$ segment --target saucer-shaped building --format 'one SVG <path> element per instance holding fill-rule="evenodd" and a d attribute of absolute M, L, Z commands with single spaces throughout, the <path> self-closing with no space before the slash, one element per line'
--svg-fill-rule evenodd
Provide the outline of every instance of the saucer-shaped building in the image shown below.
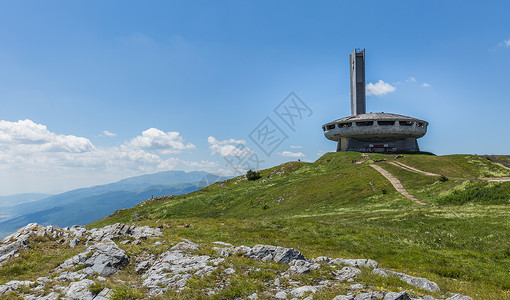
<path fill-rule="evenodd" d="M 365 95 L 365 50 L 359 51 L 355 50 L 350 56 L 351 74 L 351 111 L 353 115 L 327 123 L 322 126 L 325 137 L 333 141 L 337 142 L 337 151 L 380 152 L 416 152 L 420 150 L 416 139 L 423 137 L 427 131 L 428 122 L 422 120 L 407 116 L 389 113 L 365 113 L 366 104 Z"/>

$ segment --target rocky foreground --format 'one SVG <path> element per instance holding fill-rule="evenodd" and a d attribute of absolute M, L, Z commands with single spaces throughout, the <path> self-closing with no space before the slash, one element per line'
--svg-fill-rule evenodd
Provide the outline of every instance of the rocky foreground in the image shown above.
<path fill-rule="evenodd" d="M 237 246 L 222 242 L 214 242 L 210 252 L 205 255 L 203 247 L 188 240 L 167 246 L 161 229 L 144 226 L 132 226 L 117 224 L 91 230 L 78 226 L 68 228 L 46 227 L 33 223 L 26 226 L 4 239 L 0 247 L 0 266 L 18 258 L 23 251 L 30 251 L 32 245 L 48 239 L 54 241 L 64 249 L 86 246 L 84 251 L 60 263 L 48 276 L 22 281 L 13 280 L 0 285 L 0 297 L 53 300 L 60 299 L 85 299 L 89 300 L 118 299 L 130 299 L 128 293 L 119 291 L 115 285 L 130 285 L 133 289 L 143 291 L 143 297 L 163 299 L 170 298 L 187 298 L 189 289 L 200 289 L 202 298 L 292 299 L 313 299 L 317 297 L 324 299 L 324 291 L 337 290 L 346 292 L 329 297 L 336 300 L 389 299 L 397 300 L 416 299 L 430 300 L 437 299 L 463 300 L 472 298 L 458 294 L 443 294 L 436 283 L 426 279 L 380 268 L 377 262 L 369 259 L 351 259 L 320 257 L 309 259 L 296 249 L 265 245 L 257 245 L 253 247 Z M 245 296 L 221 294 L 236 278 L 238 274 L 257 274 L 263 268 L 274 265 L 273 274 L 265 274 L 264 288 Z M 385 280 L 401 282 L 404 287 L 393 292 L 362 282 L 362 273 Z M 113 278 L 129 268 L 136 277 L 135 283 Z M 148 243 L 160 250 L 153 253 L 146 251 L 129 251 L 130 247 Z M 235 266 L 236 258 L 259 261 L 259 266 Z M 210 277 L 214 279 L 212 284 L 197 286 L 197 280 Z"/>

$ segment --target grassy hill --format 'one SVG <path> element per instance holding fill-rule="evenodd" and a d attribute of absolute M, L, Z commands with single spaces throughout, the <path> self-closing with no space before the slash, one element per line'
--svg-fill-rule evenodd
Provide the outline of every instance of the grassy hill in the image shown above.
<path fill-rule="evenodd" d="M 186 195 L 164 198 L 158 201 L 144 202 L 131 209 L 122 210 L 89 226 L 95 227 L 120 222 L 134 222 L 151 225 L 164 223 L 170 234 L 205 242 L 220 240 L 236 244 L 253 245 L 259 243 L 279 245 L 301 249 L 307 256 L 328 255 L 335 257 L 367 257 L 379 261 L 383 266 L 436 280 L 444 291 L 460 292 L 476 298 L 495 299 L 507 298 L 510 287 L 510 205 L 510 182 L 482 182 L 478 178 L 510 176 L 510 169 L 486 158 L 472 155 L 455 155 L 439 156 L 416 154 L 396 159 L 391 155 L 371 154 L 369 161 L 360 164 L 352 163 L 363 159 L 359 153 L 328 153 L 313 163 L 289 162 L 261 172 L 262 178 L 256 181 L 248 181 L 240 176 Z M 416 204 L 397 193 L 390 183 L 369 165 L 373 160 L 396 160 L 416 168 L 446 176 L 450 180 L 442 181 L 435 177 L 414 173 L 391 165 L 386 161 L 376 163 L 397 177 L 408 191 L 429 205 L 423 206 Z M 143 220 L 136 222 L 134 213 Z M 188 229 L 184 224 L 192 224 Z"/>
<path fill-rule="evenodd" d="M 408 154 L 398 158 L 393 155 L 371 154 L 367 162 L 358 152 L 326 153 L 314 163 L 290 162 L 260 172 L 263 178 L 250 182 L 243 176 L 216 183 L 205 188 L 185 195 L 164 197 L 143 202 L 132 208 L 121 210 L 88 226 L 92 228 L 121 222 L 162 228 L 166 239 L 173 242 L 185 237 L 202 244 L 220 241 L 241 245 L 269 244 L 300 249 L 306 257 L 325 256 L 351 258 L 370 258 L 378 261 L 381 267 L 427 278 L 438 283 L 442 291 L 466 294 L 476 299 L 510 299 L 510 182 L 489 182 L 480 179 L 510 176 L 510 169 L 492 159 L 471 155 L 457 155 L 437 156 L 421 154 Z M 16 261 L 0 272 L 0 281 L 30 278 L 30 274 L 42 271 L 41 263 L 54 259 L 61 260 L 72 255 L 60 252 L 52 258 L 37 256 L 37 262 L 18 265 Z M 428 204 L 423 206 L 410 201 L 395 190 L 389 181 L 369 165 L 376 164 L 393 174 L 412 195 Z M 424 171 L 444 175 L 444 177 L 423 175 L 389 164 L 396 161 Z M 149 245 L 136 251 L 152 251 Z M 12 273 L 22 267 L 23 272 Z"/>

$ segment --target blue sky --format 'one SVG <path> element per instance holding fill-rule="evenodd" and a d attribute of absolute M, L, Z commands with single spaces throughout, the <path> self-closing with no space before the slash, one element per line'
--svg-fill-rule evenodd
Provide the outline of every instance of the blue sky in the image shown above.
<path fill-rule="evenodd" d="M 439 154 L 469 153 L 482 154 L 510 154 L 509 122 L 510 100 L 510 3 L 504 1 L 267 1 L 0 1 L 0 195 L 29 192 L 52 192 L 110 182 L 130 176 L 167 170 L 202 170 L 231 175 L 247 166 L 242 159 L 258 157 L 260 169 L 294 159 L 313 161 L 323 153 L 335 150 L 336 144 L 324 138 L 320 125 L 350 114 L 348 55 L 356 48 L 366 48 L 366 81 L 375 84 L 374 94 L 367 97 L 367 111 L 396 113 L 413 116 L 430 122 L 428 134 L 419 141 L 421 149 Z M 250 133 L 267 118 L 274 122 L 287 137 L 268 155 L 250 139 Z M 297 119 L 294 126 L 287 126 L 273 111 L 293 91 L 310 110 Z M 225 159 L 232 159 L 232 155 L 241 155 L 241 166 L 230 167 Z"/>

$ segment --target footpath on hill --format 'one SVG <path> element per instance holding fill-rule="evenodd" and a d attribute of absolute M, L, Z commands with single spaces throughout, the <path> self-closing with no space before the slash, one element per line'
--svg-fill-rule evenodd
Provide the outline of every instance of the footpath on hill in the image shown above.
<path fill-rule="evenodd" d="M 390 173 L 378 165 L 372 164 L 369 165 L 380 173 L 386 178 L 387 178 L 396 190 L 405 197 L 410 200 L 411 200 L 416 203 L 422 205 L 428 205 L 424 202 L 423 202 L 416 198 L 407 191 L 403 186 L 399 180 Z"/>

